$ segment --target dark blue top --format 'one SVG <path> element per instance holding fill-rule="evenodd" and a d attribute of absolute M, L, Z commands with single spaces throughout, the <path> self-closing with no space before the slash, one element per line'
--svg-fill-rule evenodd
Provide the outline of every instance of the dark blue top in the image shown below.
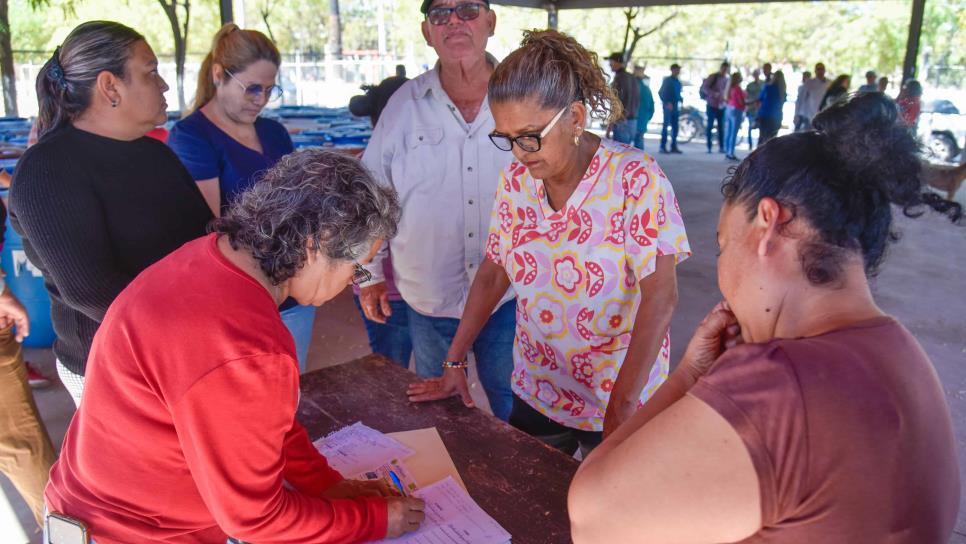
<path fill-rule="evenodd" d="M 658 94 L 664 104 L 672 103 L 675 110 L 682 99 L 682 84 L 679 79 L 671 76 L 664 77 L 664 79 Z"/>
<path fill-rule="evenodd" d="M 263 151 L 260 153 L 242 144 L 212 123 L 201 111 L 197 110 L 175 124 L 171 131 L 167 142 L 196 181 L 218 177 L 221 196 L 221 212 L 225 212 L 234 199 L 257 181 L 264 171 L 275 165 L 281 157 L 294 151 L 292 140 L 284 126 L 274 120 L 258 117 L 255 122 L 255 130 Z M 288 298 L 279 308 L 284 311 L 298 305 L 294 299 Z"/>
<path fill-rule="evenodd" d="M 763 88 L 759 96 L 760 106 L 757 116 L 760 118 L 776 119 L 780 119 L 784 116 L 782 109 L 786 98 L 785 93 L 781 92 L 779 86 L 774 84 L 768 83 Z"/>
<path fill-rule="evenodd" d="M 260 117 L 255 120 L 255 130 L 263 151 L 260 153 L 240 143 L 211 122 L 201 111 L 197 110 L 174 125 L 168 139 L 168 143 L 196 181 L 219 177 L 222 212 L 242 192 L 251 186 L 264 171 L 272 167 L 283 156 L 294 151 L 293 143 L 286 129 L 276 121 Z"/>

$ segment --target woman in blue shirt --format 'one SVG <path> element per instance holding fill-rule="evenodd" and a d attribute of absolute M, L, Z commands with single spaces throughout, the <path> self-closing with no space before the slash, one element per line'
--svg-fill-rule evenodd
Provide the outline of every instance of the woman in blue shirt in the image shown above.
<path fill-rule="evenodd" d="M 782 71 L 778 69 L 764 86 L 759 96 L 758 124 L 759 128 L 759 146 L 776 136 L 781 127 L 783 115 L 783 107 L 786 100 L 786 82 Z"/>
<path fill-rule="evenodd" d="M 267 103 L 281 97 L 281 88 L 275 83 L 281 58 L 277 48 L 264 34 L 229 23 L 223 26 L 214 37 L 212 46 L 199 71 L 198 86 L 191 114 L 173 126 L 168 142 L 192 175 L 215 216 L 219 216 L 240 194 L 259 180 L 263 172 L 272 167 L 280 158 L 294 150 L 293 144 L 287 131 L 280 123 L 258 116 Z M 283 320 L 292 333 L 296 346 L 300 368 L 304 372 L 314 319 L 314 307 L 300 306 L 290 298 L 280 308 Z"/>

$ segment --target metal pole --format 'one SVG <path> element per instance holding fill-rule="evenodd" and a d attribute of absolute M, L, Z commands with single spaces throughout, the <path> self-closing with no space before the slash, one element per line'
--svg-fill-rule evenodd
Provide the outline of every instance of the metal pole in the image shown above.
<path fill-rule="evenodd" d="M 923 20 L 925 0 L 912 0 L 912 10 L 906 52 L 903 67 L 902 84 L 916 76 L 918 52 Z"/>
<path fill-rule="evenodd" d="M 230 22 L 234 21 L 232 0 L 219 0 L 221 23 L 223 25 Z"/>
<path fill-rule="evenodd" d="M 547 25 L 548 29 L 557 30 L 558 28 L 558 11 L 556 3 L 552 2 L 549 2 L 544 6 L 547 11 L 548 19 L 548 23 Z"/>

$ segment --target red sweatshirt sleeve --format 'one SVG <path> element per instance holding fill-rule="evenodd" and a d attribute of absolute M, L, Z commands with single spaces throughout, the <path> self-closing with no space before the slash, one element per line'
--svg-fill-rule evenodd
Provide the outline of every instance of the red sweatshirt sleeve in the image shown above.
<path fill-rule="evenodd" d="M 295 420 L 298 397 L 298 378 L 296 368 L 287 357 L 269 354 L 231 361 L 206 374 L 172 405 L 172 416 L 191 475 L 204 502 L 222 530 L 233 537 L 246 541 L 337 543 L 375 540 L 385 537 L 387 526 L 387 509 L 385 499 L 368 497 L 348 500 L 330 500 L 302 493 L 326 487 L 334 480 L 333 470 L 319 456 L 312 458 L 307 450 L 311 445 L 305 432 Z M 321 471 L 309 477 L 295 475 L 301 469 Z M 282 479 L 289 479 L 299 490 L 285 489 Z"/>
<path fill-rule="evenodd" d="M 321 455 L 312 443 L 305 429 L 296 421 L 292 428 L 286 436 L 284 446 L 285 465 L 283 474 L 287 482 L 304 494 L 311 496 L 318 496 L 332 486 L 344 480 L 344 476 L 329 466 L 325 457 Z"/>

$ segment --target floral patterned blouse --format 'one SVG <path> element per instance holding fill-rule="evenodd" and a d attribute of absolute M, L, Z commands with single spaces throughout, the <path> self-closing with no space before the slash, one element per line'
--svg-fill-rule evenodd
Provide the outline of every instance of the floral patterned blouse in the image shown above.
<path fill-rule="evenodd" d="M 487 257 L 506 270 L 517 296 L 517 323 L 514 351 L 513 391 L 523 400 L 554 421 L 575 429 L 600 431 L 610 395 L 629 344 L 640 297 L 639 281 L 654 271 L 658 255 L 675 255 L 678 263 L 691 254 L 679 207 L 670 182 L 653 158 L 640 150 L 603 139 L 583 178 L 562 209 L 555 212 L 549 205 L 542 180 L 532 178 L 524 165 L 514 162 L 502 171 L 487 242 Z M 667 333 L 639 401 L 644 402 L 667 377 L 669 366 L 669 337 Z"/>

